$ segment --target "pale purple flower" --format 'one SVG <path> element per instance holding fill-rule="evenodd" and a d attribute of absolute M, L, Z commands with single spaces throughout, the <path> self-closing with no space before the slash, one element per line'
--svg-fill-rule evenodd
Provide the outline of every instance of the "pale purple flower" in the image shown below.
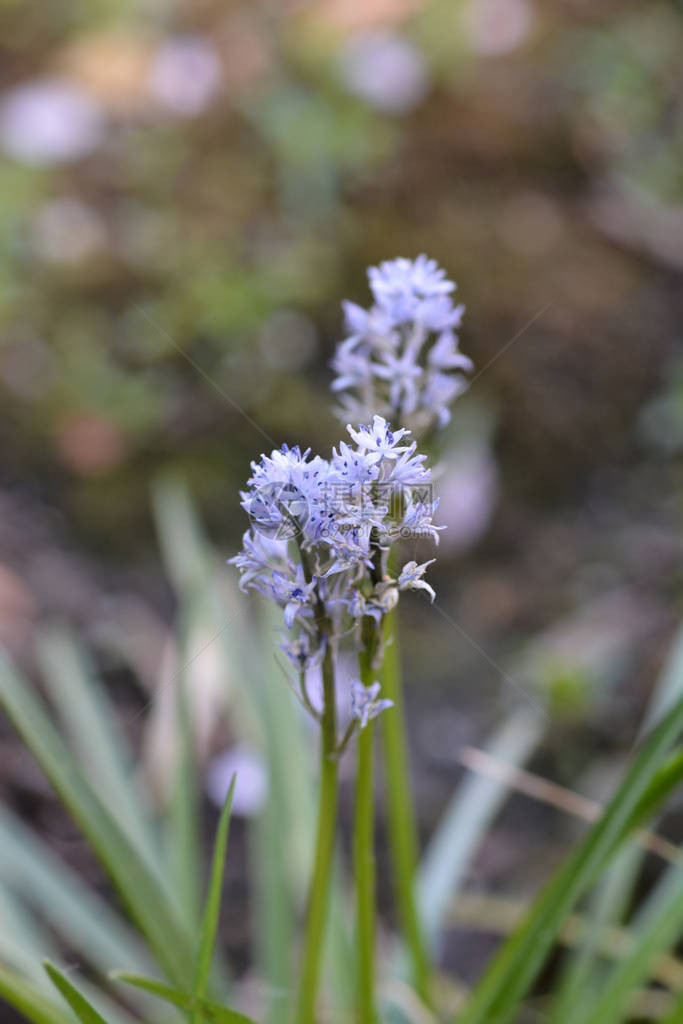
<path fill-rule="evenodd" d="M 241 745 L 232 748 L 213 759 L 208 768 L 206 779 L 207 792 L 214 803 L 221 807 L 225 801 L 234 775 L 235 785 L 232 803 L 232 813 L 238 816 L 251 817 L 257 815 L 261 810 L 266 800 L 268 787 L 267 772 L 263 757 L 251 747 Z"/>
<path fill-rule="evenodd" d="M 395 606 L 401 589 L 414 588 L 433 591 L 421 578 L 427 563 L 413 573 L 409 563 L 397 581 L 387 573 L 387 552 L 398 531 L 419 530 L 419 535 L 439 539 L 432 515 L 438 503 L 424 498 L 429 493 L 430 473 L 405 427 L 393 430 L 382 416 L 374 416 L 372 423 L 348 428 L 352 443 L 340 441 L 329 461 L 297 447 L 282 446 L 252 464 L 252 474 L 242 495 L 242 505 L 251 517 L 251 528 L 244 534 L 242 551 L 230 561 L 239 569 L 241 590 L 255 590 L 282 609 L 286 634 L 281 646 L 291 664 L 301 673 L 320 663 L 326 647 L 357 628 L 363 619 L 371 616 L 377 624 Z M 272 536 L 272 525 L 290 522 L 295 528 Z"/>
<path fill-rule="evenodd" d="M 286 575 L 274 569 L 272 573 L 270 587 L 272 597 L 279 606 L 284 608 L 284 620 L 287 628 L 291 629 L 297 616 L 313 616 L 316 585 L 315 579 L 309 583 L 305 582 L 302 567 L 298 564 L 293 578 Z"/>
<path fill-rule="evenodd" d="M 162 44 L 153 60 L 149 78 L 149 89 L 155 99 L 173 113 L 183 117 L 193 117 L 203 113 L 214 97 L 221 82 L 221 67 L 219 58 L 214 48 L 208 41 L 196 36 L 183 36 L 171 39 Z"/>
<path fill-rule="evenodd" d="M 368 275 L 371 290 L 378 306 L 387 313 L 395 309 L 396 315 L 407 320 L 411 319 L 420 302 L 446 295 L 454 291 L 456 287 L 454 283 L 447 279 L 445 270 L 439 267 L 437 261 L 422 254 L 414 260 L 402 258 L 382 262 L 379 266 L 369 268 Z"/>
<path fill-rule="evenodd" d="M 399 590 L 416 589 L 422 589 L 428 593 L 432 602 L 434 601 L 436 595 L 434 589 L 428 584 L 422 578 L 428 566 L 436 560 L 432 559 L 420 565 L 415 561 L 410 561 L 404 565 L 399 575 L 397 582 Z"/>
<path fill-rule="evenodd" d="M 388 479 L 395 485 L 414 486 L 428 482 L 431 478 L 431 470 L 423 466 L 426 456 L 422 454 L 415 454 L 417 446 L 414 442 L 392 463 Z"/>
<path fill-rule="evenodd" d="M 377 479 L 379 472 L 378 462 L 382 459 L 380 454 L 374 455 L 363 450 L 359 451 L 354 449 L 345 442 L 341 440 L 338 450 L 334 447 L 331 469 L 328 479 L 333 480 L 346 481 L 350 483 L 365 482 Z"/>
<path fill-rule="evenodd" d="M 66 163 L 80 159 L 92 151 L 100 143 L 104 130 L 104 118 L 101 108 L 92 96 L 76 85 L 63 78 L 40 78 L 18 85 L 5 94 L 0 103 L 0 146 L 12 159 L 38 166 Z"/>
<path fill-rule="evenodd" d="M 351 333 L 338 346 L 331 364 L 336 374 L 331 389 L 340 395 L 339 416 L 344 419 L 362 423 L 375 414 L 401 421 L 422 429 L 436 424 L 442 427 L 450 417 L 448 407 L 466 387 L 464 374 L 472 370 L 472 362 L 459 351 L 455 330 L 461 322 L 465 306 L 453 304 L 452 294 L 456 287 L 434 260 L 422 254 L 414 260 L 398 258 L 368 269 L 368 277 L 375 304 L 367 311 L 349 301 L 343 304 L 346 326 Z"/>
<path fill-rule="evenodd" d="M 435 526 L 433 522 L 433 516 L 438 503 L 438 499 L 432 503 L 425 503 L 418 500 L 413 500 L 410 495 L 402 518 L 399 524 L 392 531 L 392 536 L 409 537 L 430 537 L 437 545 L 439 541 L 439 531 L 445 528 L 442 526 Z"/>
<path fill-rule="evenodd" d="M 367 452 L 369 456 L 377 461 L 383 458 L 394 459 L 398 458 L 400 454 L 407 450 L 406 446 L 398 447 L 398 443 L 408 431 L 401 429 L 392 432 L 384 418 L 375 414 L 371 425 L 361 425 L 355 430 L 351 424 L 347 425 L 347 430 L 362 452 Z"/>
<path fill-rule="evenodd" d="M 424 98 L 428 88 L 428 79 L 423 58 L 419 50 L 408 40 L 386 30 L 373 30 L 354 35 L 344 46 L 339 59 L 339 66 L 342 77 L 349 91 L 383 113 L 399 115 L 412 109 Z"/>
<path fill-rule="evenodd" d="M 441 370 L 454 369 L 470 372 L 474 369 L 472 361 L 457 349 L 457 339 L 451 330 L 444 330 L 428 353 L 427 360 L 428 365 Z"/>
<path fill-rule="evenodd" d="M 383 711 L 393 706 L 393 701 L 386 699 L 379 699 L 380 687 L 380 681 L 376 681 L 367 688 L 358 680 L 352 680 L 351 685 L 351 716 L 358 721 L 361 729 L 365 728 L 370 721 L 375 718 Z"/>
<path fill-rule="evenodd" d="M 302 631 L 295 635 L 291 631 L 283 634 L 282 639 L 279 646 L 288 659 L 299 672 L 305 672 L 320 665 L 324 653 L 325 643 L 317 644 L 313 637 L 309 633 Z"/>
<path fill-rule="evenodd" d="M 449 551 L 465 549 L 475 543 L 489 527 L 497 497 L 498 484 L 496 463 L 487 445 L 467 443 L 448 456 L 440 477 L 440 517 L 447 526 L 445 540 Z"/>

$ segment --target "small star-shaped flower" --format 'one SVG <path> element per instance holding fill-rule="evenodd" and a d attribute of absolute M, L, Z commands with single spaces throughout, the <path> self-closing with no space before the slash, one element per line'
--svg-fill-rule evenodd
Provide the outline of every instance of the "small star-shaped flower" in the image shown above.
<path fill-rule="evenodd" d="M 378 699 L 380 690 L 380 683 L 376 680 L 371 686 L 366 687 L 358 679 L 351 682 L 351 711 L 352 717 L 358 720 L 361 729 L 365 727 L 369 721 L 375 718 L 384 710 L 393 706 L 393 701 L 386 699 Z"/>

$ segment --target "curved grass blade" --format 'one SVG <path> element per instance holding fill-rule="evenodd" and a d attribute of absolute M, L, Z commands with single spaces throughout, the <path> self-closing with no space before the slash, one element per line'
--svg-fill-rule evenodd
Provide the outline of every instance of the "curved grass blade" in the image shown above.
<path fill-rule="evenodd" d="M 63 629 L 53 627 L 42 631 L 38 636 L 37 651 L 48 693 L 57 710 L 72 749 L 97 793 L 126 831 L 152 870 L 156 871 L 160 862 L 158 836 L 152 824 L 151 811 L 138 781 L 133 782 L 133 764 L 124 739 L 116 728 L 116 715 L 104 687 L 86 653 L 71 634 Z"/>
<path fill-rule="evenodd" d="M 590 1009 L 597 997 L 596 992 L 604 990 L 605 980 L 601 975 L 595 976 L 594 961 L 597 948 L 598 937 L 613 921 L 615 914 L 610 912 L 632 889 L 633 875 L 637 868 L 640 858 L 640 852 L 637 847 L 630 847 L 621 852 L 595 896 L 593 917 L 594 925 L 581 948 L 570 963 L 556 997 L 553 1009 L 552 1024 L 582 1024 L 588 1020 Z M 668 757 L 643 794 L 631 817 L 631 827 L 635 829 L 673 792 L 683 778 L 683 750 L 678 750 Z M 620 885 L 622 872 L 626 873 L 628 885 Z M 683 854 L 676 861 L 683 864 Z"/>
<path fill-rule="evenodd" d="M 599 996 L 584 1017 L 585 1024 L 614 1024 L 622 1020 L 633 994 L 637 987 L 649 978 L 657 958 L 677 943 L 683 929 L 683 867 L 676 867 L 668 870 L 649 899 L 644 911 L 637 916 L 639 920 L 634 927 L 635 940 L 629 954 L 612 972 L 601 989 Z"/>
<path fill-rule="evenodd" d="M 203 997 L 207 991 L 220 912 L 221 895 L 232 803 L 237 776 L 233 775 L 220 817 L 216 835 L 207 895 L 201 927 L 199 944 L 193 988 L 193 996 Z"/>
<path fill-rule="evenodd" d="M 642 852 L 636 843 L 629 843 L 614 859 L 605 875 L 593 891 L 587 916 L 590 926 L 584 930 L 582 940 L 577 949 L 567 956 L 564 971 L 557 984 L 549 1024 L 583 1024 L 587 1016 L 588 1008 L 595 997 L 597 989 L 604 983 L 604 965 L 598 961 L 602 936 L 624 919 L 627 899 L 633 889 L 642 858 Z"/>
<path fill-rule="evenodd" d="M 5 710 L 63 802 L 81 829 L 114 883 L 134 919 L 147 939 L 159 962 L 172 980 L 182 985 L 187 982 L 193 959 L 193 945 L 178 916 L 176 907 L 170 903 L 156 875 L 152 873 L 124 832 L 91 788 L 28 685 L 18 678 L 6 657 L 0 655 L 0 704 Z"/>
<path fill-rule="evenodd" d="M 659 1024 L 679 1024 L 683 1019 L 683 992 L 682 990 L 675 1000 L 670 1012 Z"/>
<path fill-rule="evenodd" d="M 525 922 L 498 953 L 474 992 L 467 1008 L 459 1019 L 462 1024 L 501 1024 L 511 1019 L 520 1002 L 534 981 L 553 945 L 559 930 L 576 901 L 597 879 L 608 858 L 630 832 L 634 818 L 670 747 L 683 729 L 683 699 L 679 699 L 645 742 L 604 814 L 555 875 L 535 902 Z"/>
<path fill-rule="evenodd" d="M 111 978 L 141 989 L 154 995 L 213 1024 L 257 1024 L 254 1020 L 237 1011 L 208 999 L 187 993 L 149 978 L 126 972 L 112 972 Z"/>
<path fill-rule="evenodd" d="M 15 971 L 48 998 L 53 994 L 53 987 L 43 968 L 44 959 L 55 960 L 61 956 L 56 937 L 38 921 L 29 907 L 0 885 L 0 961 Z M 84 981 L 82 987 L 84 995 L 93 1002 L 100 1012 L 106 1015 L 109 1024 L 133 1024 L 133 1017 L 119 1004 L 115 1004 L 102 990 Z M 150 998 L 140 993 L 138 1003 L 149 1003 Z"/>
<path fill-rule="evenodd" d="M 0 884 L 0 960 L 20 973 L 43 990 L 52 991 L 41 968 L 41 960 L 47 956 L 56 956 L 59 951 L 54 939 L 37 919 L 29 907 L 5 886 Z"/>
<path fill-rule="evenodd" d="M 455 903 L 449 920 L 454 926 L 491 935 L 508 935 L 514 932 L 528 912 L 528 904 L 522 899 L 477 890 L 463 893 Z M 630 953 L 636 938 L 636 929 L 632 926 L 616 927 L 612 925 L 595 936 L 596 951 L 606 972 L 613 964 L 622 962 Z M 650 972 L 651 980 L 659 983 L 663 988 L 676 991 L 683 987 L 683 961 L 671 953 L 662 952 L 657 958 Z M 593 918 L 574 912 L 567 917 L 557 939 L 559 944 L 571 949 L 579 947 L 588 934 L 593 935 Z M 544 1021 L 555 1021 L 555 1017 L 544 1016 Z M 584 1024 L 587 1014 L 579 1019 Z M 571 1014 L 572 1022 L 575 1015 Z"/>
<path fill-rule="evenodd" d="M 153 962 L 139 936 L 117 913 L 41 840 L 5 808 L 0 808 L 0 881 L 8 891 L 35 910 L 80 958 L 100 972 L 107 973 L 113 963 L 121 963 L 125 969 L 151 971 Z M 34 943 L 33 963 L 38 966 L 43 957 L 53 954 L 42 933 Z M 11 925 L 12 938 L 16 938 L 21 931 Z M 141 995 L 139 1003 L 147 1005 L 149 1000 Z M 40 981 L 49 984 L 42 971 Z M 7 939 L 8 928 L 3 930 Z M 35 949 L 39 941 L 41 949 Z"/>
<path fill-rule="evenodd" d="M 683 692 L 683 625 L 678 631 L 669 650 L 664 666 L 657 680 L 655 691 L 648 708 L 642 728 L 642 733 L 648 732 L 678 700 Z"/>
<path fill-rule="evenodd" d="M 65 1014 L 47 999 L 30 983 L 9 968 L 0 963 L 0 997 L 33 1024 L 73 1024 L 73 1019 Z"/>
<path fill-rule="evenodd" d="M 595 938 L 605 926 L 620 924 L 632 900 L 643 859 L 643 851 L 634 845 L 623 851 L 610 868 L 599 889 L 593 897 L 595 927 L 589 932 L 583 945 L 569 960 L 560 979 L 553 1006 L 551 1024 L 582 1024 L 586 1018 L 586 1009 L 604 983 L 604 975 L 596 961 Z M 674 640 L 650 702 L 641 730 L 641 737 L 683 693 L 683 628 L 681 626 Z M 669 769 L 676 771 L 675 763 Z"/>
<path fill-rule="evenodd" d="M 500 808 L 507 794 L 507 785 L 503 782 L 476 775 L 466 778 L 452 798 L 424 855 L 419 870 L 417 891 L 418 905 L 425 935 L 432 951 L 438 950 L 439 940 L 454 894 L 459 890 L 472 856 L 488 825 Z M 524 763 L 540 739 L 545 723 L 538 714 L 525 708 L 519 711 L 496 732 L 486 749 L 498 759 L 515 766 Z"/>
<path fill-rule="evenodd" d="M 78 990 L 50 961 L 44 960 L 43 965 L 50 979 L 82 1024 L 107 1024 L 107 1022 Z"/>
<path fill-rule="evenodd" d="M 184 673 L 174 682 L 175 692 L 175 756 L 174 775 L 167 826 L 167 841 L 170 854 L 170 867 L 175 889 L 183 916 L 192 932 L 196 933 L 198 927 L 200 898 L 198 882 L 200 876 L 198 788 L 192 720 L 192 715 L 187 695 Z"/>

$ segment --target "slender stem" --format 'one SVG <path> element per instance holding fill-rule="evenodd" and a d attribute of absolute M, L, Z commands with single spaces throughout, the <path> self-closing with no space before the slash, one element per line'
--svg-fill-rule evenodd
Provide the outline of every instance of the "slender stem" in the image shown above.
<path fill-rule="evenodd" d="M 334 669 L 332 645 L 328 642 L 322 668 L 323 680 L 323 710 L 321 724 L 321 772 L 317 834 L 314 867 L 310 888 L 298 999 L 297 1024 L 315 1024 L 315 1006 L 324 940 L 332 872 L 338 797 L 338 762 L 336 756 L 336 715 Z"/>
<path fill-rule="evenodd" d="M 407 737 L 400 671 L 396 612 L 392 611 L 384 619 L 384 655 L 381 674 L 382 696 L 395 704 L 390 713 L 382 715 L 384 766 L 390 846 L 393 867 L 395 896 L 400 925 L 410 956 L 415 990 L 426 1004 L 430 1006 L 430 963 L 415 901 L 415 876 L 418 857 L 418 835 L 408 758 Z"/>
<path fill-rule="evenodd" d="M 315 720 L 321 721 L 321 715 L 312 704 L 308 691 L 306 679 L 306 673 L 304 669 L 299 673 L 300 695 L 303 705 Z"/>
<path fill-rule="evenodd" d="M 373 826 L 373 724 L 371 720 L 360 732 L 358 739 L 358 752 L 354 836 L 354 864 L 357 898 L 357 1024 L 374 1024 L 375 1019 L 373 994 L 375 970 L 375 929 L 376 921 L 375 898 L 375 864 Z"/>
<path fill-rule="evenodd" d="M 344 753 L 356 729 L 357 721 L 352 720 L 347 727 L 342 738 L 337 747 L 336 753 L 338 758 Z"/>
<path fill-rule="evenodd" d="M 353 847 L 357 905 L 357 1024 L 374 1024 L 375 940 L 376 918 L 376 876 L 374 847 L 373 722 L 369 721 L 359 732 L 355 801 L 355 814 Z M 359 656 L 361 680 L 365 686 L 372 685 L 375 673 L 373 663 L 378 650 L 380 636 L 376 623 L 367 617 L 363 620 L 362 629 L 364 646 Z"/>

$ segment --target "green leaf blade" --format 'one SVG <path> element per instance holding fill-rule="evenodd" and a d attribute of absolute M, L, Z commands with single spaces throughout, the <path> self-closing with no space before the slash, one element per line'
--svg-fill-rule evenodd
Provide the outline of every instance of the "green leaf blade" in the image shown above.
<path fill-rule="evenodd" d="M 234 774 L 222 809 L 216 834 L 209 884 L 201 928 L 193 991 L 194 996 L 203 997 L 207 991 L 220 912 L 222 885 L 225 863 L 231 811 L 236 779 Z"/>
<path fill-rule="evenodd" d="M 679 699 L 645 742 L 605 812 L 538 897 L 525 921 L 500 950 L 477 987 L 463 1014 L 458 1018 L 459 1024 L 504 1024 L 513 1019 L 520 1002 L 536 978 L 552 947 L 564 920 L 580 896 L 597 880 L 607 861 L 633 828 L 634 820 L 670 748 L 683 728 L 683 699 Z"/>
<path fill-rule="evenodd" d="M 19 679 L 6 657 L 0 655 L 0 704 L 31 751 L 62 801 L 88 840 L 98 858 L 112 879 L 131 914 L 145 936 L 164 970 L 175 983 L 186 984 L 193 960 L 193 945 L 159 878 L 140 856 L 136 848 L 92 789 L 28 685 Z"/>
<path fill-rule="evenodd" d="M 76 1015 L 81 1024 L 107 1024 L 107 1022 L 70 981 L 53 964 L 46 960 L 43 965 L 51 981 Z"/>
<path fill-rule="evenodd" d="M 34 1024 L 73 1024 L 73 1020 L 56 1007 L 29 982 L 11 969 L 0 963 L 0 997 L 30 1021 Z"/>
<path fill-rule="evenodd" d="M 114 972 L 111 977 L 117 980 L 148 992 L 173 1005 L 191 1013 L 197 1015 L 213 1024 L 257 1024 L 254 1020 L 237 1011 L 208 999 L 194 995 L 142 976 L 125 972 Z"/>

